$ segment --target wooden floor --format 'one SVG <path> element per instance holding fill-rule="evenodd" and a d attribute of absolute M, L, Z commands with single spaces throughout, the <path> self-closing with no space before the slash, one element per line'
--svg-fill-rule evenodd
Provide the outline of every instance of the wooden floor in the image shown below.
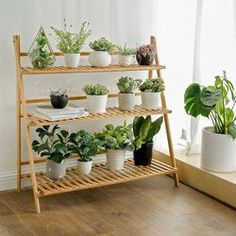
<path fill-rule="evenodd" d="M 7 192 L 0 194 L 0 235 L 15 235 L 19 236 L 36 235 L 80 235 L 120 235 L 137 236 L 142 235 L 147 236 L 152 235 L 156 236 L 161 235 L 181 235 L 179 236 L 209 235 L 236 236 L 236 211 L 233 210 L 194 190 L 183 185 L 176 189 L 171 178 L 163 176 L 155 178 L 100 188 L 87 190 L 42 198 L 41 200 L 42 210 L 41 214 L 34 213 L 34 207 L 32 193 L 29 189 L 21 193 L 13 192 Z"/>

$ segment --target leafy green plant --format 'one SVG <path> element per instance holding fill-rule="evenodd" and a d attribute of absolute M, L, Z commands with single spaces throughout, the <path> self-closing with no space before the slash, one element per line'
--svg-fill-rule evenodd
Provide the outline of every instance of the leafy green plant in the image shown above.
<path fill-rule="evenodd" d="M 104 95 L 108 94 L 109 91 L 106 86 L 99 84 L 87 84 L 89 85 L 85 85 L 83 89 L 84 92 L 88 95 Z"/>
<path fill-rule="evenodd" d="M 200 85 L 196 83 L 191 84 L 186 90 L 184 96 L 185 108 L 186 112 L 194 117 L 201 115 L 211 119 L 214 129 L 214 133 L 225 134 L 229 134 L 234 139 L 236 139 L 236 127 L 235 120 L 236 122 L 236 117 L 234 113 L 234 109 L 236 102 L 236 97 L 233 84 L 228 80 L 226 76 L 226 72 L 223 72 L 223 77 L 216 76 L 214 85 L 205 87 Z"/>
<path fill-rule="evenodd" d="M 147 80 L 142 83 L 140 87 L 140 91 L 145 92 L 160 92 L 165 90 L 165 86 L 163 80 L 159 79 L 150 79 L 152 80 Z"/>
<path fill-rule="evenodd" d="M 99 141 L 101 140 L 95 138 L 94 135 L 90 134 L 87 132 L 83 130 L 81 130 L 76 133 L 72 133 L 69 138 L 69 140 L 71 144 L 71 148 L 73 152 L 73 153 L 77 153 L 79 156 L 79 161 L 87 162 L 92 160 L 91 156 L 92 157 L 93 156 L 101 150 L 102 150 L 102 141 Z"/>
<path fill-rule="evenodd" d="M 133 150 L 133 139 L 132 124 L 128 125 L 127 125 L 125 121 L 124 124 L 115 127 L 113 124 L 107 124 L 103 130 L 101 132 L 95 133 L 95 137 L 102 141 L 105 149 L 122 149 Z"/>
<path fill-rule="evenodd" d="M 57 163 L 61 163 L 63 159 L 68 158 L 71 156 L 71 150 L 69 144 L 68 145 L 69 133 L 65 130 L 57 130 L 60 128 L 56 125 L 51 129 L 50 130 L 50 126 L 45 126 L 35 129 L 38 134 L 39 139 L 40 137 L 40 141 L 36 140 L 35 139 L 32 143 L 32 147 L 35 152 L 39 155 L 43 157 L 44 156 L 49 159 Z"/>
<path fill-rule="evenodd" d="M 153 141 L 153 137 L 159 132 L 163 121 L 163 117 L 162 116 L 152 122 L 151 120 L 151 116 L 150 115 L 145 118 L 143 116 L 135 117 L 134 121 L 133 122 L 134 143 L 136 150 L 140 148 L 141 148 L 142 144 L 148 143 Z"/>
<path fill-rule="evenodd" d="M 113 50 L 115 45 L 110 41 L 108 40 L 104 37 L 103 37 L 99 39 L 89 43 L 90 48 L 95 51 L 106 51 L 111 52 L 109 51 Z"/>
<path fill-rule="evenodd" d="M 136 53 L 135 49 L 127 48 L 126 42 L 124 46 L 125 47 L 118 47 L 119 51 L 119 54 L 124 56 L 128 56 L 133 55 Z"/>
<path fill-rule="evenodd" d="M 70 25 L 68 29 L 65 19 L 64 20 L 64 28 L 63 30 L 59 30 L 51 26 L 51 28 L 54 32 L 56 36 L 55 40 L 57 41 L 57 48 L 64 53 L 69 54 L 75 54 L 79 53 L 86 40 L 91 34 L 91 30 L 89 30 L 89 23 L 87 22 L 83 22 L 78 33 L 72 33 L 71 31 L 72 25 Z"/>
<path fill-rule="evenodd" d="M 133 93 L 134 90 L 138 88 L 139 88 L 140 85 L 142 81 L 141 79 L 135 79 L 125 76 L 127 77 L 121 77 L 118 82 L 117 85 L 120 92 L 121 93 Z"/>

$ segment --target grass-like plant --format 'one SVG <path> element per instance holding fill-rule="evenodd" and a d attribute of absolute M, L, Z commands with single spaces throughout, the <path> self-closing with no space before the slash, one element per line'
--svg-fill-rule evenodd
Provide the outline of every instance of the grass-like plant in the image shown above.
<path fill-rule="evenodd" d="M 117 85 L 120 92 L 121 93 L 133 93 L 135 89 L 139 88 L 140 85 L 142 81 L 141 79 L 135 79 L 125 76 L 127 77 L 121 77 L 118 82 Z"/>
<path fill-rule="evenodd" d="M 105 51 L 110 52 L 113 48 L 114 50 L 114 44 L 110 41 L 108 40 L 104 37 L 103 37 L 99 39 L 89 43 L 90 48 L 95 51 Z"/>
<path fill-rule="evenodd" d="M 165 90 L 165 86 L 163 80 L 159 79 L 151 79 L 149 80 L 149 79 L 147 80 L 142 83 L 140 87 L 140 91 L 145 92 L 160 92 Z"/>
<path fill-rule="evenodd" d="M 126 42 L 124 46 L 125 47 L 118 47 L 119 51 L 119 54 L 123 56 L 128 56 L 136 54 L 135 53 L 135 49 L 129 48 L 127 48 Z"/>
<path fill-rule="evenodd" d="M 84 92 L 88 95 L 104 95 L 108 94 L 109 91 L 106 86 L 99 84 L 87 84 L 89 85 L 85 85 L 83 89 Z"/>

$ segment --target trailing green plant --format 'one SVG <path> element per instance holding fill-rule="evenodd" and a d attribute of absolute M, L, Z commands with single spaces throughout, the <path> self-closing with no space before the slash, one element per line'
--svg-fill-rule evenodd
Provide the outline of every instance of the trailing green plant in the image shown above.
<path fill-rule="evenodd" d="M 51 28 L 54 32 L 56 37 L 55 39 L 57 42 L 57 48 L 61 51 L 66 54 L 78 54 L 81 50 L 81 49 L 84 44 L 86 40 L 91 34 L 91 30 L 89 30 L 89 23 L 87 22 L 83 22 L 78 33 L 72 33 L 71 30 L 72 26 L 71 24 L 68 28 L 65 20 L 64 18 L 64 29 L 62 30 L 57 29 L 51 26 Z"/>
<path fill-rule="evenodd" d="M 134 55 L 136 51 L 134 50 L 136 49 L 127 48 L 127 44 L 125 43 L 124 47 L 119 46 L 118 48 L 119 50 L 119 54 L 123 56 L 127 56 Z"/>
<path fill-rule="evenodd" d="M 65 130 L 59 130 L 59 128 L 56 124 L 51 130 L 49 126 L 44 126 L 36 129 L 36 131 L 40 140 L 34 140 L 32 143 L 32 147 L 35 152 L 39 155 L 43 157 L 45 157 L 57 163 L 61 163 L 63 159 L 65 159 L 71 157 L 71 151 L 69 143 L 68 144 L 69 138 L 69 133 Z"/>
<path fill-rule="evenodd" d="M 94 135 L 90 134 L 87 132 L 83 130 L 81 130 L 79 131 L 71 134 L 69 138 L 70 143 L 71 145 L 71 149 L 73 153 L 77 153 L 79 157 L 79 161 L 87 162 L 92 160 L 92 158 L 91 157 L 95 155 L 97 153 L 102 150 L 102 144 L 103 144 L 101 140 L 95 138 Z"/>
<path fill-rule="evenodd" d="M 102 141 L 105 149 L 122 149 L 133 150 L 134 146 L 133 145 L 133 139 L 132 124 L 127 125 L 126 121 L 125 123 L 124 121 L 123 125 L 116 126 L 116 127 L 112 124 L 107 124 L 103 130 L 101 132 L 95 133 L 95 137 Z"/>
<path fill-rule="evenodd" d="M 226 76 L 226 72 L 224 71 L 222 76 L 216 76 L 214 85 L 205 87 L 196 83 L 191 84 L 186 90 L 184 95 L 185 109 L 187 113 L 194 117 L 201 115 L 211 119 L 215 133 L 224 134 L 229 134 L 234 139 L 236 139 L 236 123 L 235 125 L 236 117 L 234 111 L 235 106 L 236 102 L 236 97 L 233 84 L 228 80 Z"/>
<path fill-rule="evenodd" d="M 159 79 L 156 78 L 156 79 L 145 80 L 141 85 L 140 87 L 140 91 L 145 92 L 160 92 L 165 90 L 165 86 L 163 80 Z"/>
<path fill-rule="evenodd" d="M 87 84 L 89 85 L 85 85 L 83 89 L 84 92 L 88 95 L 104 95 L 108 94 L 109 91 L 106 86 L 99 84 Z"/>
<path fill-rule="evenodd" d="M 115 46 L 112 42 L 108 40 L 104 37 L 101 38 L 97 40 L 93 40 L 95 41 L 89 43 L 90 48 L 95 51 L 106 51 L 111 52 L 109 51 L 114 50 L 114 46 Z"/>
<path fill-rule="evenodd" d="M 163 121 L 163 117 L 162 116 L 152 122 L 151 120 L 151 116 L 150 115 L 145 118 L 143 116 L 135 117 L 135 119 L 133 121 L 133 129 L 134 139 L 134 143 L 136 150 L 140 148 L 143 144 L 148 143 L 153 141 L 153 137 L 159 132 Z"/>
<path fill-rule="evenodd" d="M 127 76 L 125 77 L 121 77 L 118 82 L 117 85 L 120 92 L 121 93 L 133 93 L 135 89 L 139 88 L 139 87 L 142 82 L 142 80 L 140 79 L 134 79 Z"/>

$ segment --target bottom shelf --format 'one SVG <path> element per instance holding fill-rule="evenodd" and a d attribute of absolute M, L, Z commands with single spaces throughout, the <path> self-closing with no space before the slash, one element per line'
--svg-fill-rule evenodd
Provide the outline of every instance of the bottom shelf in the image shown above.
<path fill-rule="evenodd" d="M 45 196 L 61 193 L 70 192 L 85 189 L 92 188 L 109 185 L 121 183 L 135 180 L 142 179 L 153 176 L 163 175 L 172 173 L 176 173 L 177 169 L 169 165 L 159 161 L 153 159 L 151 165 L 146 167 L 142 166 L 135 166 L 133 163 L 133 159 L 128 159 L 125 163 L 125 167 L 120 171 L 109 171 L 107 164 L 102 163 L 94 165 L 92 171 L 89 175 L 81 175 L 76 167 L 68 168 L 66 176 L 63 179 L 54 181 L 47 177 L 45 173 L 41 172 L 36 174 L 38 185 L 38 194 L 40 197 Z M 30 178 L 30 174 L 23 174 L 21 179 Z"/>

